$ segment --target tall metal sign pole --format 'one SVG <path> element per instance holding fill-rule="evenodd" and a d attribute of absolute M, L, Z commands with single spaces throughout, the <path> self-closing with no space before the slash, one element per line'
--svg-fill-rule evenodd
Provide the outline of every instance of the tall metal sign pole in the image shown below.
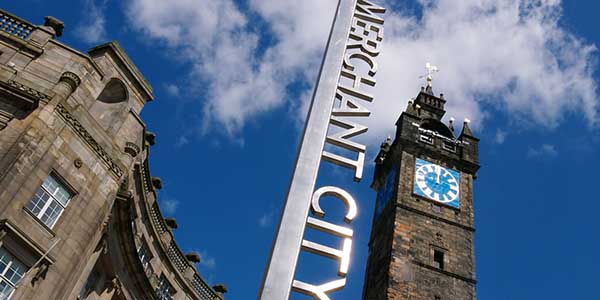
<path fill-rule="evenodd" d="M 308 295 L 320 300 L 330 300 L 328 293 L 341 289 L 345 286 L 350 258 L 353 230 L 345 225 L 351 223 L 357 213 L 357 205 L 351 195 L 340 187 L 324 186 L 314 191 L 320 164 L 324 160 L 352 170 L 354 180 L 359 182 L 362 177 L 366 147 L 350 139 L 367 131 L 367 127 L 353 122 L 359 117 L 368 117 L 371 113 L 360 103 L 364 101 L 371 102 L 374 98 L 364 90 L 376 86 L 374 76 L 377 70 L 377 63 L 374 58 L 378 56 L 383 36 L 383 14 L 385 9 L 372 3 L 368 0 L 339 0 L 338 5 L 305 126 L 303 136 L 284 207 L 259 295 L 259 300 L 288 300 L 292 290 Z M 340 261 L 336 280 L 320 284 L 294 280 L 299 255 L 301 250 L 307 251 Z M 346 206 L 345 224 L 339 225 L 324 219 L 325 213 L 319 205 L 319 200 L 325 196 L 336 197 Z M 304 239 L 304 232 L 307 225 L 311 228 L 342 238 L 343 242 L 341 249 L 337 249 Z M 349 157 L 323 150 L 327 143 L 353 154 Z M 329 127 L 337 127 L 337 131 L 331 131 Z"/>

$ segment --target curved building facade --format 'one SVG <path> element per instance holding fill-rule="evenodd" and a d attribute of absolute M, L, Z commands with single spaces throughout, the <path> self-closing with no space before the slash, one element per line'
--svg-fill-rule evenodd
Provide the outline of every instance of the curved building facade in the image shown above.
<path fill-rule="evenodd" d="M 63 22 L 48 16 L 43 26 L 34 25 L 0 9 L 0 299 L 121 299 L 221 300 L 226 289 L 223 285 L 210 287 L 195 268 L 200 258 L 196 253 L 183 254 L 174 239 L 173 231 L 177 226 L 175 219 L 164 218 L 158 206 L 156 190 L 161 187 L 160 179 L 151 176 L 148 164 L 149 150 L 155 138 L 138 115 L 145 104 L 153 99 L 152 88 L 118 44 L 113 42 L 98 46 L 84 54 L 54 39 L 63 32 Z"/>

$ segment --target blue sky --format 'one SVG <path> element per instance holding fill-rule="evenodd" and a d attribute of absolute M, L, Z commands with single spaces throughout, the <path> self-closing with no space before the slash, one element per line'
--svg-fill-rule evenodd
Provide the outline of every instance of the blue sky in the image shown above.
<path fill-rule="evenodd" d="M 478 299 L 595 299 L 600 254 L 598 172 L 600 167 L 598 117 L 598 52 L 595 45 L 600 45 L 597 16 L 600 5 L 594 1 L 523 0 L 479 1 L 424 0 L 420 1 L 387 1 L 386 38 L 380 61 L 375 103 L 371 106 L 370 131 L 362 141 L 368 144 L 368 162 L 376 155 L 379 143 L 394 132 L 394 123 L 409 98 L 417 94 L 426 61 L 436 63 L 442 71 L 437 74 L 433 88 L 447 97 L 447 117 L 471 118 L 476 135 L 481 138 L 480 151 L 481 168 L 475 187 Z M 210 283 L 224 283 L 229 287 L 228 300 L 255 299 L 292 169 L 307 101 L 316 75 L 335 1 L 231 0 L 143 0 L 65 1 L 20 0 L 3 2 L 1 7 L 37 24 L 50 14 L 67 23 L 62 41 L 82 51 L 107 40 L 118 40 L 154 87 L 156 100 L 147 105 L 142 115 L 151 130 L 157 133 L 157 143 L 151 150 L 151 172 L 164 180 L 159 202 L 166 215 L 176 217 L 180 226 L 175 235 L 184 251 L 193 250 L 203 254 L 199 270 Z M 369 189 L 373 165 L 369 163 L 361 184 L 346 184 L 360 205 L 355 225 L 353 256 L 346 289 L 334 295 L 336 299 L 360 299 L 375 193 Z M 335 180 L 339 174 L 324 172 L 321 180 Z M 309 274 L 319 268 L 308 267 L 300 271 Z"/>

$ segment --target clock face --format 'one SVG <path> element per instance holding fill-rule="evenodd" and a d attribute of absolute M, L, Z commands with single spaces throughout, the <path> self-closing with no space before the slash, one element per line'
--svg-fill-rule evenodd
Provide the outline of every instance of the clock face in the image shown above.
<path fill-rule="evenodd" d="M 459 190 L 460 174 L 456 171 L 449 169 L 443 167 L 425 160 L 417 158 L 416 161 L 415 172 L 414 193 L 432 200 L 457 208 L 459 208 L 460 201 L 459 194 Z"/>

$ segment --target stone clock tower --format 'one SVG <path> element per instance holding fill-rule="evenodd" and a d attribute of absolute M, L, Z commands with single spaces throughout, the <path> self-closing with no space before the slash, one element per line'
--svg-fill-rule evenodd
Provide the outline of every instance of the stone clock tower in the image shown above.
<path fill-rule="evenodd" d="M 447 125 L 442 123 L 445 101 L 443 95 L 434 95 L 429 76 L 427 87 L 422 89 L 414 101 L 409 102 L 408 106 L 398 119 L 395 139 L 388 138 L 382 145 L 376 160 L 374 179 L 372 186 L 378 193 L 369 246 L 369 254 L 363 296 L 364 300 L 475 300 L 474 214 L 473 209 L 473 182 L 479 167 L 478 154 L 478 140 L 472 133 L 466 119 L 460 133 L 455 132 L 452 121 Z"/>

